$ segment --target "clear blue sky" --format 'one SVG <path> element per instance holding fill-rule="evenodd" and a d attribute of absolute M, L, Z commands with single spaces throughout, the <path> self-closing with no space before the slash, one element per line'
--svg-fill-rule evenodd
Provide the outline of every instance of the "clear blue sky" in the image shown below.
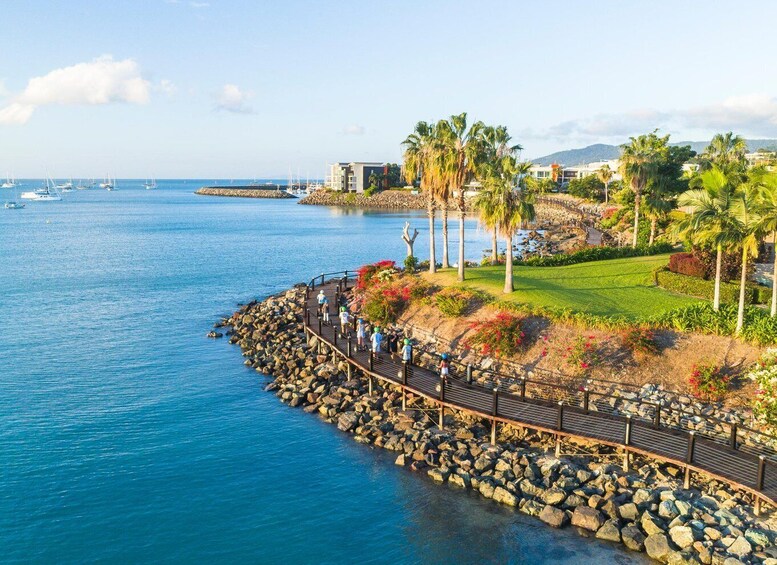
<path fill-rule="evenodd" d="M 620 143 L 625 137 L 659 127 L 677 139 L 708 139 L 714 132 L 732 129 L 748 137 L 777 137 L 777 81 L 772 42 L 777 2 L 459 2 L 453 1 L 339 2 L 190 0 L 35 1 L 5 0 L 2 5 L 3 28 L 0 58 L 0 173 L 41 177 L 47 169 L 53 176 L 186 177 L 226 178 L 286 176 L 289 168 L 321 177 L 325 163 L 340 160 L 400 160 L 400 142 L 419 119 L 433 120 L 465 110 L 475 119 L 508 126 L 528 157 L 596 142 Z"/>

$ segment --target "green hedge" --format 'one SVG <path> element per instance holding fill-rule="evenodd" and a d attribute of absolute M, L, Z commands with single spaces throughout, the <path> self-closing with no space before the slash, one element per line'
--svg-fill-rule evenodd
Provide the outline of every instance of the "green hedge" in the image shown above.
<path fill-rule="evenodd" d="M 542 267 L 550 267 L 571 265 L 580 263 L 603 260 L 655 255 L 669 253 L 674 249 L 671 243 L 656 243 L 652 246 L 642 245 L 635 247 L 592 247 L 570 254 L 560 254 L 544 257 L 534 257 L 515 263 L 519 265 Z"/>
<path fill-rule="evenodd" d="M 668 290 L 705 299 L 712 300 L 714 295 L 714 280 L 707 280 L 669 271 L 665 266 L 654 271 L 654 282 L 659 286 Z M 771 301 L 771 289 L 760 285 L 747 284 L 745 299 L 747 304 L 763 304 Z M 720 289 L 721 303 L 738 303 L 740 287 L 737 283 L 721 282 Z"/>
<path fill-rule="evenodd" d="M 734 335 L 736 326 L 738 304 L 723 304 L 717 312 L 713 310 L 711 303 L 707 302 L 702 302 L 666 312 L 651 318 L 650 323 L 660 327 L 668 328 L 684 332 L 695 332 L 720 335 Z M 742 333 L 740 337 L 747 341 L 760 345 L 772 345 L 777 343 L 777 317 L 771 317 L 767 310 L 754 306 L 746 306 L 744 314 L 744 324 Z"/>

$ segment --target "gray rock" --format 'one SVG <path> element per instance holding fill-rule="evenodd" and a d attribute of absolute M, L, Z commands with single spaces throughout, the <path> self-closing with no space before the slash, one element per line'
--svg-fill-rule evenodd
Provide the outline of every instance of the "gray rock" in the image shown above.
<path fill-rule="evenodd" d="M 687 526 L 677 526 L 670 528 L 669 535 L 673 542 L 682 549 L 684 549 L 690 546 L 694 543 L 695 539 L 693 529 Z"/>
<path fill-rule="evenodd" d="M 667 565 L 697 565 L 701 562 L 689 551 L 675 552 L 671 552 L 668 557 L 666 561 Z"/>
<path fill-rule="evenodd" d="M 548 504 L 557 505 L 561 504 L 567 497 L 567 493 L 563 490 L 556 488 L 551 488 L 545 492 L 543 496 L 543 500 Z"/>
<path fill-rule="evenodd" d="M 639 517 L 639 511 L 637 507 L 634 503 L 628 503 L 618 506 L 618 512 L 619 516 L 624 520 L 632 522 L 636 522 Z"/>
<path fill-rule="evenodd" d="M 660 503 L 658 510 L 658 515 L 663 518 L 671 520 L 678 516 L 679 514 L 673 500 L 665 500 Z"/>
<path fill-rule="evenodd" d="M 662 522 L 657 518 L 649 512 L 646 512 L 642 515 L 640 523 L 644 531 L 649 535 L 660 533 L 664 533 L 664 526 Z"/>
<path fill-rule="evenodd" d="M 518 499 L 515 494 L 512 493 L 503 487 L 498 485 L 494 490 L 492 498 L 497 502 L 511 506 L 518 506 Z"/>
<path fill-rule="evenodd" d="M 596 538 L 617 543 L 621 541 L 621 533 L 617 521 L 610 519 L 605 522 L 596 533 Z"/>
<path fill-rule="evenodd" d="M 642 551 L 644 546 L 645 536 L 636 526 L 626 526 L 621 531 L 622 541 L 627 548 L 633 551 Z"/>
<path fill-rule="evenodd" d="M 573 526 L 576 526 L 589 531 L 596 532 L 601 527 L 604 522 L 604 519 L 601 513 L 596 509 L 589 506 L 578 506 L 573 513 L 571 521 Z"/>
<path fill-rule="evenodd" d="M 652 558 L 663 563 L 665 563 L 668 558 L 671 551 L 667 537 L 662 533 L 655 533 L 647 537 L 644 542 L 645 552 Z"/>
<path fill-rule="evenodd" d="M 553 527 L 558 528 L 565 526 L 569 521 L 569 517 L 566 511 L 549 504 L 546 504 L 539 515 L 540 520 Z"/>
<path fill-rule="evenodd" d="M 758 529 L 750 528 L 745 531 L 744 536 L 750 543 L 756 546 L 760 546 L 765 548 L 771 545 L 770 537 L 766 531 Z"/>
<path fill-rule="evenodd" d="M 747 555 L 752 552 L 752 547 L 749 541 L 742 536 L 739 536 L 727 549 L 728 552 L 738 557 L 742 557 Z"/>

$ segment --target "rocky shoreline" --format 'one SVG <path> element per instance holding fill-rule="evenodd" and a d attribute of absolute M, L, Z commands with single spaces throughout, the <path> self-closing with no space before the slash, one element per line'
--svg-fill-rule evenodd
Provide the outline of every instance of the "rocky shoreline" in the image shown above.
<path fill-rule="evenodd" d="M 256 198 L 277 199 L 290 199 L 296 197 L 282 190 L 251 187 L 203 187 L 195 191 L 195 194 L 200 195 L 230 197 Z"/>
<path fill-rule="evenodd" d="M 230 342 L 240 345 L 246 364 L 271 379 L 264 389 L 273 392 L 285 403 L 318 415 L 361 443 L 397 452 L 396 463 L 416 472 L 427 474 L 433 481 L 472 490 L 555 527 L 573 526 L 583 535 L 622 544 L 633 551 L 644 551 L 652 558 L 665 563 L 745 564 L 758 563 L 777 565 L 776 533 L 771 523 L 755 517 L 751 511 L 752 497 L 716 480 L 694 477 L 694 488 L 682 490 L 682 469 L 634 455 L 631 472 L 624 472 L 616 462 L 622 457 L 614 450 L 584 442 L 565 441 L 564 450 L 575 454 L 554 458 L 555 437 L 514 426 L 500 425 L 497 445 L 490 445 L 488 425 L 478 418 L 454 410 L 446 411 L 444 430 L 437 427 L 437 410 L 418 397 L 408 402 L 415 410 L 402 411 L 400 390 L 392 385 L 375 382 L 370 395 L 367 378 L 338 358 L 312 335 L 308 340 L 302 324 L 304 284 L 282 294 L 246 305 L 218 325 L 229 326 Z"/>

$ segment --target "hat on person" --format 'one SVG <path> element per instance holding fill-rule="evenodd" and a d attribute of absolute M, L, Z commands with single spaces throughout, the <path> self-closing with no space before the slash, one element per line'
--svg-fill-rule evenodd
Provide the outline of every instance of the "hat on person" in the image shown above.
<path fill-rule="evenodd" d="M 410 343 L 410 340 L 406 338 L 404 340 L 404 344 L 407 345 L 411 344 Z"/>
<path fill-rule="evenodd" d="M 443 353 L 441 357 L 442 357 L 443 360 L 447 360 L 448 359 L 448 355 L 447 353 Z"/>

